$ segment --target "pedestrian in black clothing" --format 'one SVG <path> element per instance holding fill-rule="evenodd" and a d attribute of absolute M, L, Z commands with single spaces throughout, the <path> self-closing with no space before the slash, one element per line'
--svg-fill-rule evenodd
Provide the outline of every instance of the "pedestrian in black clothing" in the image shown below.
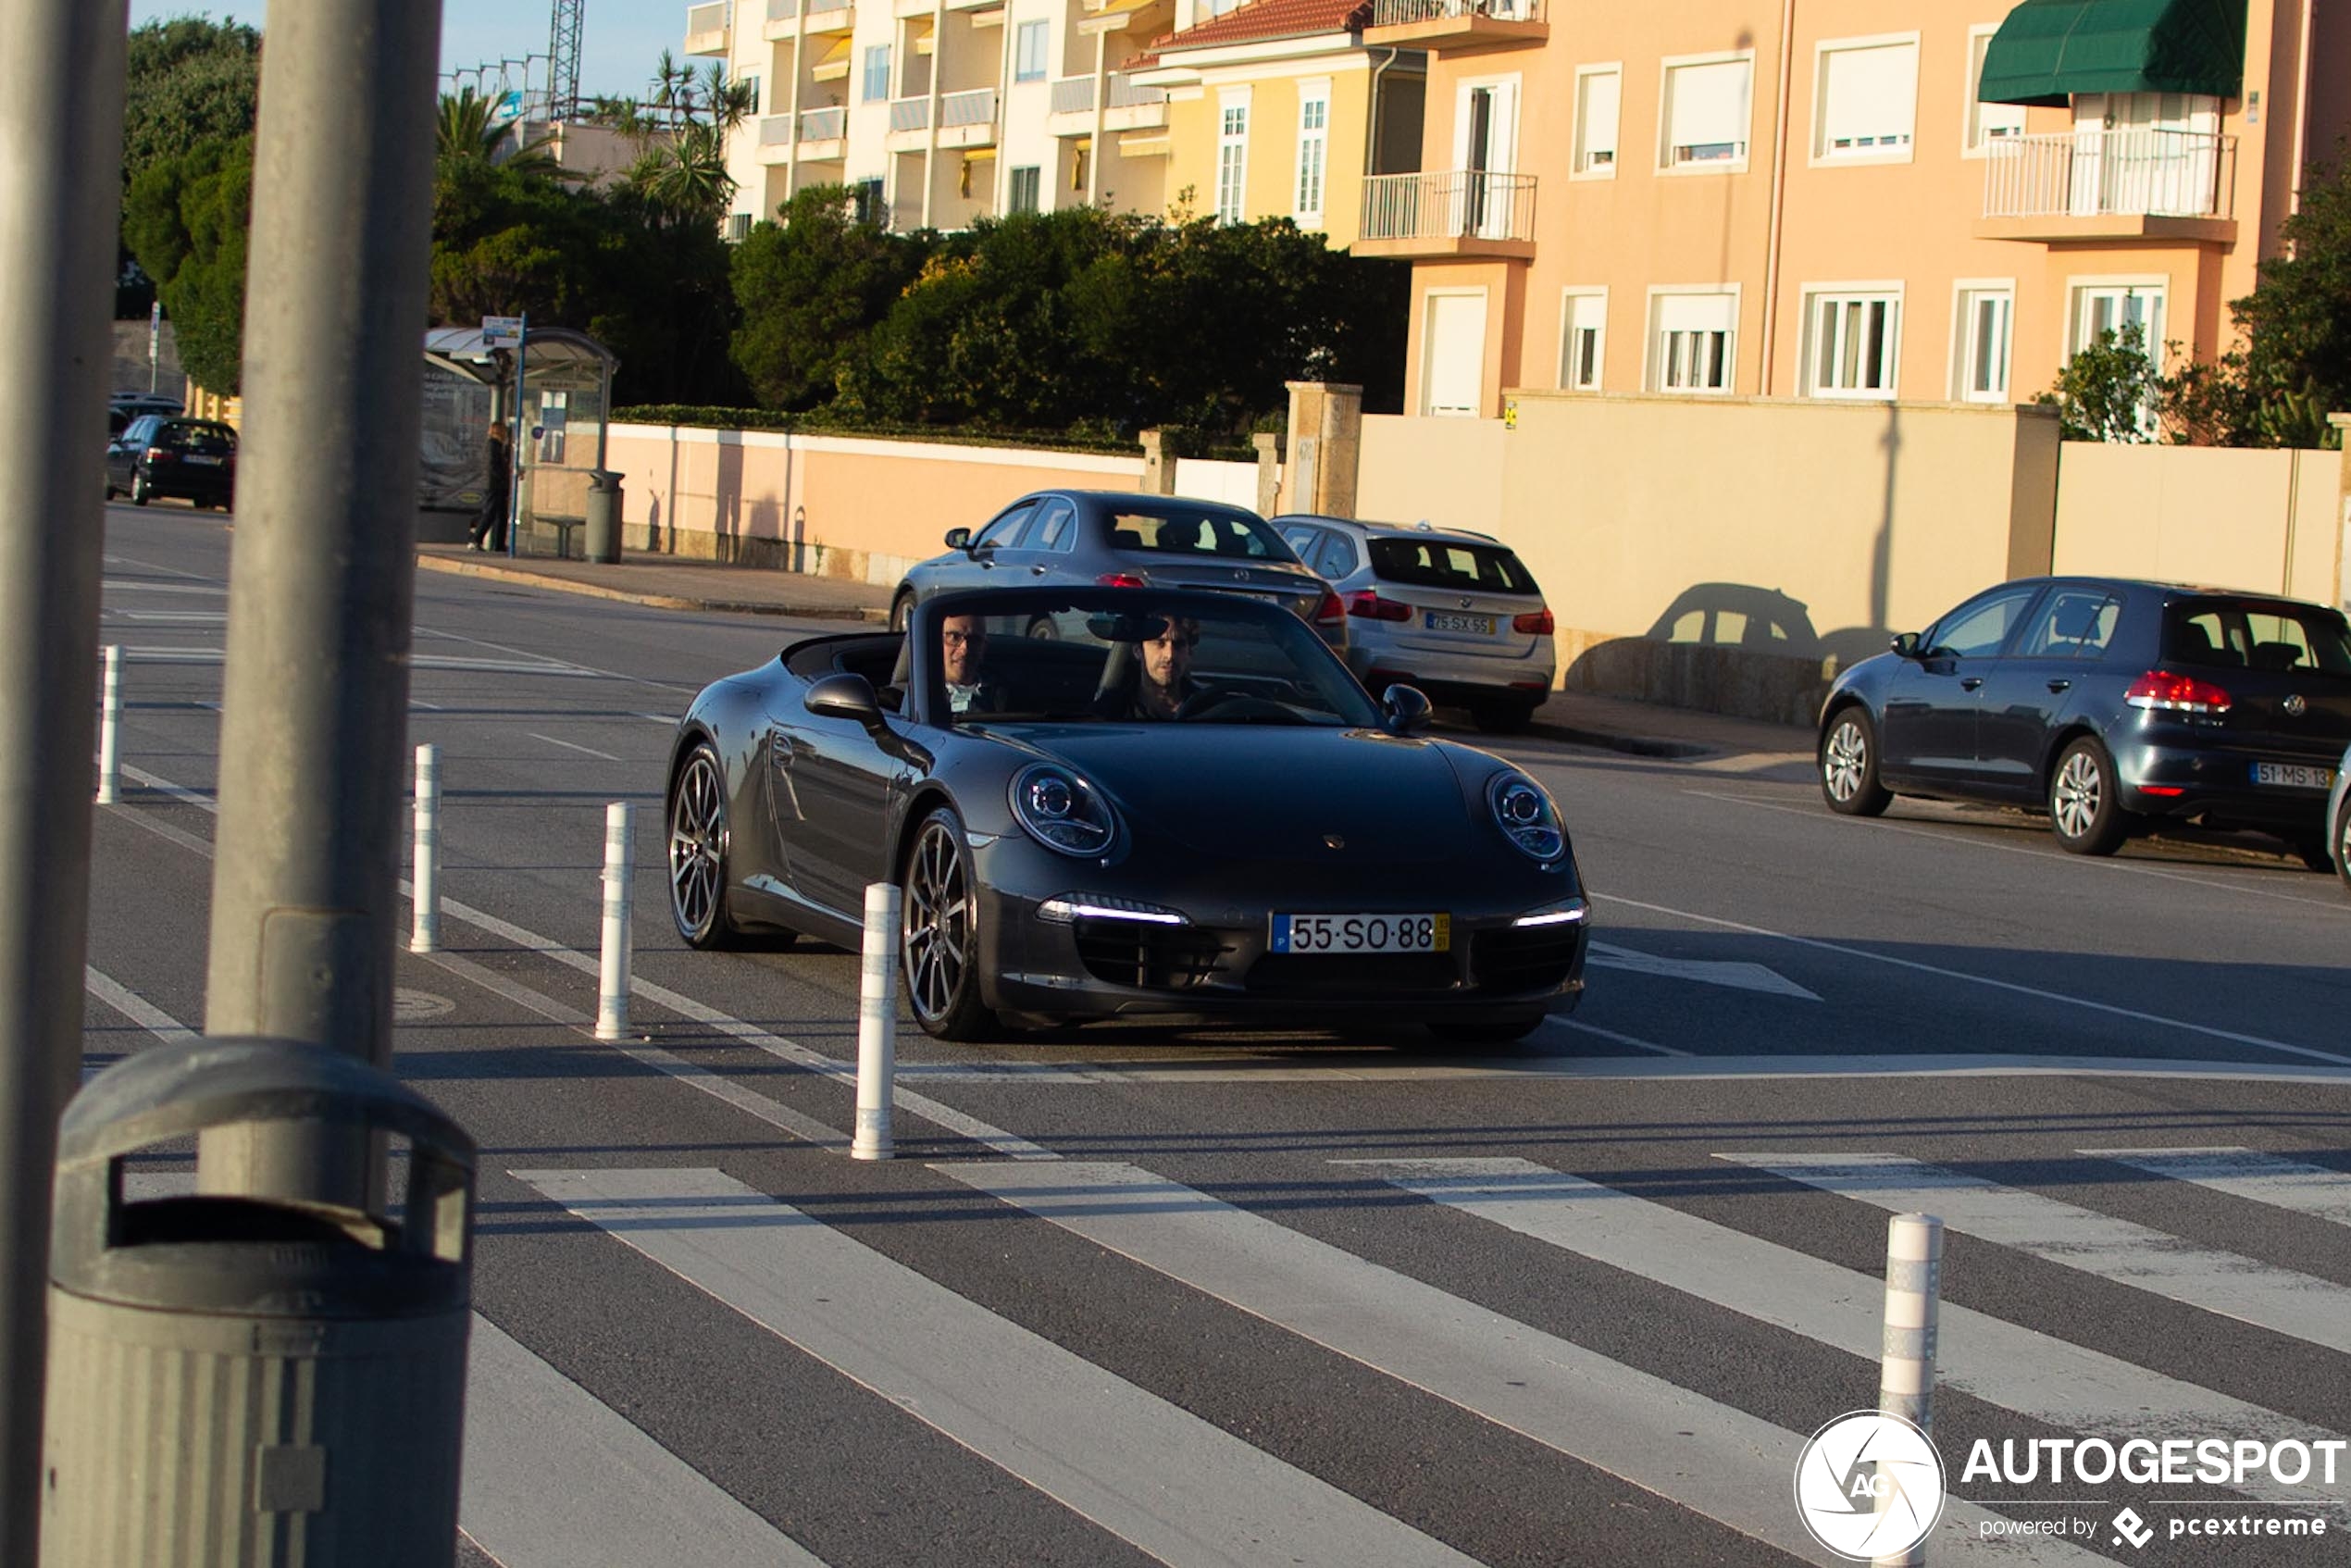
<path fill-rule="evenodd" d="M 487 469 L 480 507 L 471 528 L 469 549 L 503 554 L 506 548 L 510 468 L 510 446 L 504 425 L 493 421 L 488 428 L 485 462 Z"/>

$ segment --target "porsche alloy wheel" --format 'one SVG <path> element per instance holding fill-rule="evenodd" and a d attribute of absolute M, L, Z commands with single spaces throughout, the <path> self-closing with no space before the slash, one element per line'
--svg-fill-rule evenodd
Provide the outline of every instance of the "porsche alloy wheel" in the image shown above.
<path fill-rule="evenodd" d="M 715 751 L 706 743 L 696 746 L 672 789 L 668 815 L 668 866 L 673 916 L 680 935 L 690 946 L 705 949 L 728 945 L 731 933 L 727 914 L 725 891 L 728 830 L 723 774 Z"/>
<path fill-rule="evenodd" d="M 954 1040 L 975 1039 L 992 1021 L 979 996 L 976 909 L 970 857 L 957 816 L 944 807 L 931 814 L 919 828 L 905 866 L 902 912 L 902 961 L 910 1003 L 919 1025 L 931 1036 Z"/>

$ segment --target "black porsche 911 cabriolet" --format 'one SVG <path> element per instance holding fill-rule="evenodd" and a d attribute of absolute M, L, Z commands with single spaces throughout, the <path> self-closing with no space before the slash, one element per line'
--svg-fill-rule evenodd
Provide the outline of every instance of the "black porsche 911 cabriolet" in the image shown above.
<path fill-rule="evenodd" d="M 902 886 L 902 964 L 914 1017 L 933 1036 L 968 1039 L 1005 1024 L 1146 1014 L 1321 1026 L 1373 1018 L 1419 1020 L 1447 1040 L 1498 1041 L 1520 1038 L 1582 988 L 1587 907 L 1565 826 L 1547 791 L 1511 764 L 1467 745 L 1421 736 L 1428 703 L 1405 686 L 1375 702 L 1303 620 L 1282 606 L 1225 592 L 1083 588 L 981 591 L 924 601 L 906 630 L 816 637 L 702 691 L 680 722 L 667 780 L 668 865 L 675 922 L 690 945 L 713 948 L 760 931 L 858 945 L 865 885 L 888 878 Z M 1085 634 L 1026 637 L 1041 615 Z"/>

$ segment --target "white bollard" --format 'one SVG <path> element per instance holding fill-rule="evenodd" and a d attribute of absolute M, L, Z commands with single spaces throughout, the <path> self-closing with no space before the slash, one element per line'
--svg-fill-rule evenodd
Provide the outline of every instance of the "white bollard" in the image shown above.
<path fill-rule="evenodd" d="M 634 806 L 629 803 L 610 803 L 607 807 L 604 870 L 603 876 L 603 920 L 599 1014 L 594 1034 L 598 1039 L 618 1039 L 628 1033 L 630 984 L 633 835 Z"/>
<path fill-rule="evenodd" d="M 1905 1419 L 1931 1437 L 1943 1223 L 1936 1217 L 1917 1213 L 1893 1215 L 1889 1224 L 1879 1410 Z M 1925 1543 L 1922 1541 L 1905 1552 L 1875 1559 L 1876 1568 L 1914 1568 L 1925 1562 Z M 1878 1507 L 1885 1508 L 1894 1500 L 1881 1494 Z"/>
<path fill-rule="evenodd" d="M 121 684 L 122 649 L 120 645 L 106 645 L 104 650 L 103 697 L 100 735 L 100 759 L 96 803 L 102 804 L 118 803 L 119 795 Z"/>
<path fill-rule="evenodd" d="M 899 955 L 901 890 L 893 884 L 877 882 L 866 885 L 861 968 L 855 1125 L 851 1154 L 860 1160 L 883 1160 L 894 1157 L 892 1125 L 896 1011 L 895 988 Z"/>
<path fill-rule="evenodd" d="M 422 744 L 416 747 L 413 817 L 413 918 L 410 952 L 426 954 L 439 950 L 441 908 L 438 883 L 440 854 L 441 768 L 437 744 Z"/>

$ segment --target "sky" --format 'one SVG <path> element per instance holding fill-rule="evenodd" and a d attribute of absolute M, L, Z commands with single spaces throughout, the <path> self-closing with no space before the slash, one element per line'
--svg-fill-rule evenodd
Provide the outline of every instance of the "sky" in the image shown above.
<path fill-rule="evenodd" d="M 584 94 L 642 94 L 661 49 L 678 51 L 683 42 L 687 0 L 586 0 L 582 28 L 581 90 Z M 529 54 L 545 55 L 549 46 L 552 8 L 547 0 L 452 0 L 443 7 L 442 66 L 444 72 Z M 183 15 L 207 15 L 216 19 L 244 22 L 266 31 L 266 5 L 216 0 L 130 0 L 131 25 Z M 540 66 L 533 68 L 533 86 L 541 81 Z"/>

